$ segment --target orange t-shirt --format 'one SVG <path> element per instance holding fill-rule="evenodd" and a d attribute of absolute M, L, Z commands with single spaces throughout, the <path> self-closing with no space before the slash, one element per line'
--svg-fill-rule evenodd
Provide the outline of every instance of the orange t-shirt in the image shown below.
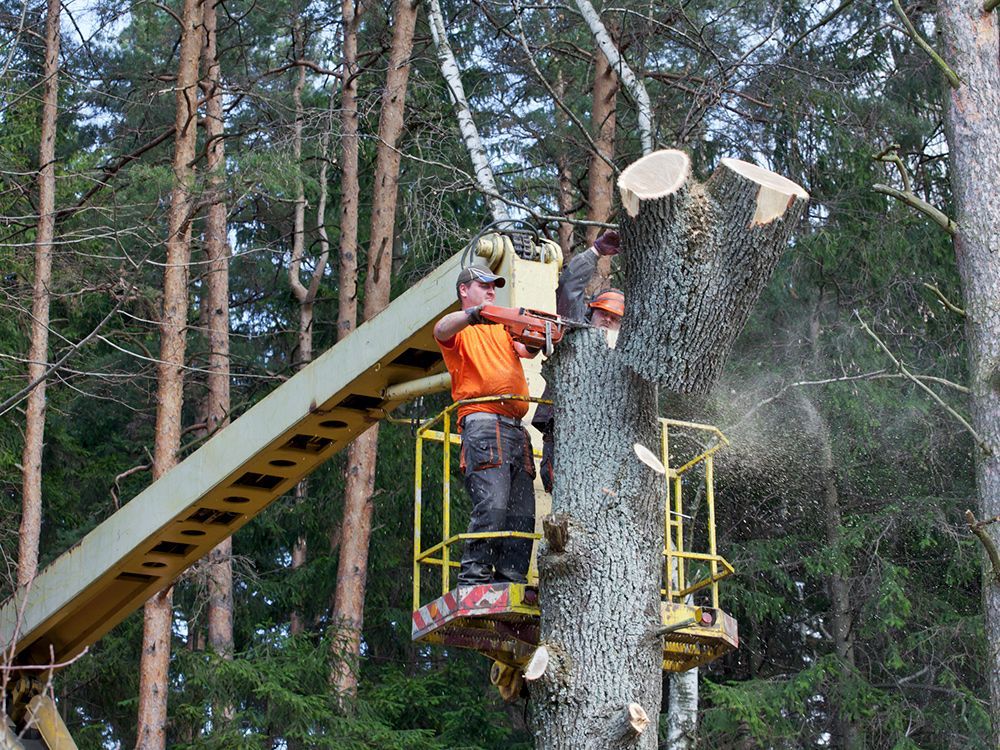
<path fill-rule="evenodd" d="M 502 325 L 473 325 L 462 330 L 448 342 L 437 341 L 452 379 L 452 396 L 454 401 L 480 397 L 510 394 L 528 396 L 529 392 L 520 357 L 514 349 L 514 341 Z M 458 411 L 458 419 L 474 412 L 494 413 L 521 419 L 526 413 L 530 403 L 523 401 L 503 400 L 462 406 Z"/>

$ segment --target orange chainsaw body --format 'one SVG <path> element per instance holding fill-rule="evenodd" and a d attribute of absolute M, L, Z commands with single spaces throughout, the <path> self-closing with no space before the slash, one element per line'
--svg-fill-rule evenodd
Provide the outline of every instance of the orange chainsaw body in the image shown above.
<path fill-rule="evenodd" d="M 561 340 L 568 322 L 552 313 L 524 308 L 511 308 L 484 304 L 479 315 L 484 319 L 502 325 L 507 329 L 513 339 L 529 347 L 545 350 L 547 354 L 551 353 L 552 347 Z"/>

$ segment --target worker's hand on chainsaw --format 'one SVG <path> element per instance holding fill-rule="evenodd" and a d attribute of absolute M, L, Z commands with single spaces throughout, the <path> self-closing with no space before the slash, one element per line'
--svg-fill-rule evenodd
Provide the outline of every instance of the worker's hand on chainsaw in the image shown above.
<path fill-rule="evenodd" d="M 608 230 L 596 239 L 594 243 L 594 248 L 598 255 L 605 256 L 610 256 L 617 255 L 620 251 L 620 240 L 619 233 L 614 230 Z"/>
<path fill-rule="evenodd" d="M 484 306 L 485 305 L 478 305 L 473 307 L 467 308 L 464 311 L 468 319 L 470 325 L 477 325 L 489 322 L 481 316 L 481 312 Z"/>

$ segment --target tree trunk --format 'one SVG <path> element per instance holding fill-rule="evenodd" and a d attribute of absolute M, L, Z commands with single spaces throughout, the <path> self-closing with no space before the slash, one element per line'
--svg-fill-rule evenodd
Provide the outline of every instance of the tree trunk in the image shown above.
<path fill-rule="evenodd" d="M 38 207 L 39 216 L 35 244 L 35 272 L 33 290 L 31 341 L 28 358 L 28 382 L 37 384 L 27 397 L 24 448 L 22 458 L 22 515 L 20 525 L 17 582 L 20 587 L 26 585 L 36 576 L 42 512 L 42 460 L 46 411 L 46 383 L 42 378 L 48 365 L 48 336 L 53 243 L 55 222 L 55 150 L 58 107 L 58 83 L 60 36 L 60 0 L 48 0 L 45 30 L 44 90 L 41 113 L 38 183 L 39 188 Z"/>
<path fill-rule="evenodd" d="M 797 185 L 764 170 L 738 161 L 726 161 L 706 185 L 688 185 L 689 162 L 684 154 L 667 151 L 643 158 L 618 180 L 629 215 L 620 217 L 628 305 L 617 349 L 608 349 L 600 332 L 586 329 L 567 338 L 556 351 L 545 377 L 554 379 L 556 416 L 555 463 L 561 468 L 553 499 L 553 513 L 568 517 L 569 541 L 559 553 L 543 543 L 539 555 L 542 614 L 540 640 L 554 657 L 535 686 L 533 722 L 537 749 L 657 748 L 655 723 L 640 731 L 622 719 L 636 703 L 650 716 L 657 716 L 661 703 L 662 642 L 653 634 L 660 625 L 660 592 L 662 568 L 664 477 L 639 460 L 633 446 L 658 447 L 657 386 L 664 383 L 679 391 L 693 391 L 711 385 L 704 374 L 686 367 L 696 352 L 700 366 L 716 377 L 735 336 L 788 239 L 808 196 Z M 725 322 L 735 330 L 715 339 L 706 336 L 701 323 L 704 318 Z M 673 315 L 684 316 L 678 328 L 663 324 Z M 636 363 L 640 349 L 651 362 Z"/>
<path fill-rule="evenodd" d="M 357 58 L 357 31 L 364 8 L 360 0 L 343 0 L 342 6 L 343 28 L 343 55 L 341 101 L 341 227 L 339 247 L 339 283 L 337 340 L 341 339 L 355 329 L 357 321 L 357 288 L 358 250 L 357 246 L 360 190 L 359 179 L 359 117 L 357 100 L 358 78 L 360 74 Z"/>
<path fill-rule="evenodd" d="M 204 46 L 202 52 L 206 74 L 202 85 L 205 97 L 205 117 L 207 189 L 211 199 L 207 212 L 204 236 L 205 253 L 208 263 L 205 276 L 203 305 L 209 349 L 206 399 L 204 409 L 207 432 L 212 433 L 229 424 L 230 400 L 229 322 L 229 265 L 230 253 L 227 237 L 227 212 L 224 198 L 225 176 L 223 93 L 217 49 L 217 15 L 216 0 L 207 0 L 204 6 Z M 226 658 L 232 658 L 233 638 L 232 541 L 229 537 L 213 549 L 209 556 L 207 621 L 209 648 Z M 231 708 L 224 706 L 223 714 L 231 714 Z"/>
<path fill-rule="evenodd" d="M 559 143 L 559 152 L 556 160 L 558 177 L 558 207 L 561 215 L 568 217 L 572 211 L 574 201 L 572 171 L 566 145 Z M 574 242 L 574 225 L 567 221 L 559 223 L 558 230 L 559 243 L 564 258 L 569 258 Z M 556 107 L 555 112 L 556 129 L 560 136 L 564 137 L 566 132 L 568 118 L 560 107 Z M 565 99 L 567 85 L 563 71 L 559 70 L 554 90 L 559 100 Z"/>
<path fill-rule="evenodd" d="M 176 89 L 175 134 L 173 165 L 173 189 L 169 211 L 160 328 L 161 342 L 158 375 L 157 409 L 152 473 L 154 481 L 162 477 L 176 464 L 182 428 L 183 383 L 188 305 L 188 270 L 190 255 L 193 164 L 195 153 L 197 126 L 198 75 L 202 14 L 200 0 L 184 0 Z M 163 750 L 166 746 L 168 671 L 172 614 L 172 586 L 151 598 L 146 604 L 140 677 L 137 745 L 140 750 Z"/>
<path fill-rule="evenodd" d="M 957 219 L 954 243 L 965 303 L 973 427 L 993 449 L 990 456 L 976 450 L 976 475 L 980 517 L 989 518 L 1000 515 L 1000 304 L 1000 174 L 1000 121 L 995 117 L 1000 108 L 999 20 L 995 13 L 984 13 L 981 0 L 958 0 L 938 5 L 938 20 L 945 46 L 944 55 L 963 82 L 959 87 L 948 91 L 945 122 L 951 165 L 950 174 Z M 988 660 L 985 670 L 990 680 L 990 709 L 994 734 L 992 746 L 1000 746 L 1000 585 L 984 557 L 983 601 Z M 995 545 L 1000 545 L 1000 523 L 984 527 Z"/>
<path fill-rule="evenodd" d="M 829 426 L 812 401 L 804 397 L 799 397 L 806 415 L 806 427 L 819 443 L 819 458 L 817 465 L 823 498 L 824 523 L 826 544 L 830 550 L 838 550 L 842 541 L 840 502 Z M 828 585 L 831 607 L 834 648 L 845 672 L 854 672 L 855 660 L 849 581 L 838 568 L 829 576 Z M 844 714 L 838 704 L 834 708 L 834 727 L 833 746 L 848 750 L 859 750 L 865 746 L 858 725 Z"/>
<path fill-rule="evenodd" d="M 299 322 L 297 346 L 293 366 L 299 370 L 311 361 L 312 350 L 313 303 L 299 276 L 304 253 L 305 235 L 305 212 L 306 206 L 302 157 L 302 134 L 304 117 L 302 94 L 305 84 L 305 66 L 297 66 L 296 81 L 293 87 L 293 98 L 295 117 L 293 133 L 293 157 L 297 171 L 291 262 L 289 269 L 290 284 L 299 304 Z M 296 538 L 291 555 L 291 566 L 293 571 L 304 565 L 307 559 L 307 540 L 303 533 Z M 292 31 L 293 55 L 294 59 L 304 59 L 304 32 L 301 21 L 297 19 Z M 292 611 L 290 615 L 290 631 L 292 635 L 300 634 L 305 630 L 300 612 Z M 308 479 L 302 479 L 295 488 L 295 503 L 300 504 L 308 495 Z"/>
<path fill-rule="evenodd" d="M 371 319 L 386 307 L 390 299 L 394 225 L 397 200 L 400 157 L 398 143 L 403 131 L 406 93 L 417 11 L 417 5 L 410 0 L 396 0 L 392 45 L 380 116 L 367 276 L 365 285 L 364 318 Z M 335 641 L 338 655 L 331 681 L 338 693 L 350 700 L 357 691 L 357 671 L 355 667 L 360 651 L 372 510 L 378 425 L 375 425 L 351 444 L 348 453 L 342 534 L 333 620 L 339 631 Z"/>
<path fill-rule="evenodd" d="M 588 221 L 608 222 L 611 215 L 614 172 L 609 163 L 614 161 L 618 78 L 606 57 L 599 49 L 595 56 L 595 69 L 593 89 L 592 122 L 598 154 L 591 155 L 588 174 Z M 610 276 L 611 266 L 610 255 L 599 259 L 594 277 L 587 291 L 592 294 L 611 286 Z M 588 226 L 586 232 L 586 246 L 591 247 L 599 234 L 599 227 Z"/>

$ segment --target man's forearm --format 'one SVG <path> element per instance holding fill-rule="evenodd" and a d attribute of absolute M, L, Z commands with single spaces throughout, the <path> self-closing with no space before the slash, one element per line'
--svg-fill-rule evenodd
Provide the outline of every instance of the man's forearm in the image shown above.
<path fill-rule="evenodd" d="M 446 315 L 439 320 L 434 329 L 434 336 L 436 340 L 443 342 L 449 341 L 458 333 L 470 325 L 470 319 L 465 311 L 457 311 Z"/>

